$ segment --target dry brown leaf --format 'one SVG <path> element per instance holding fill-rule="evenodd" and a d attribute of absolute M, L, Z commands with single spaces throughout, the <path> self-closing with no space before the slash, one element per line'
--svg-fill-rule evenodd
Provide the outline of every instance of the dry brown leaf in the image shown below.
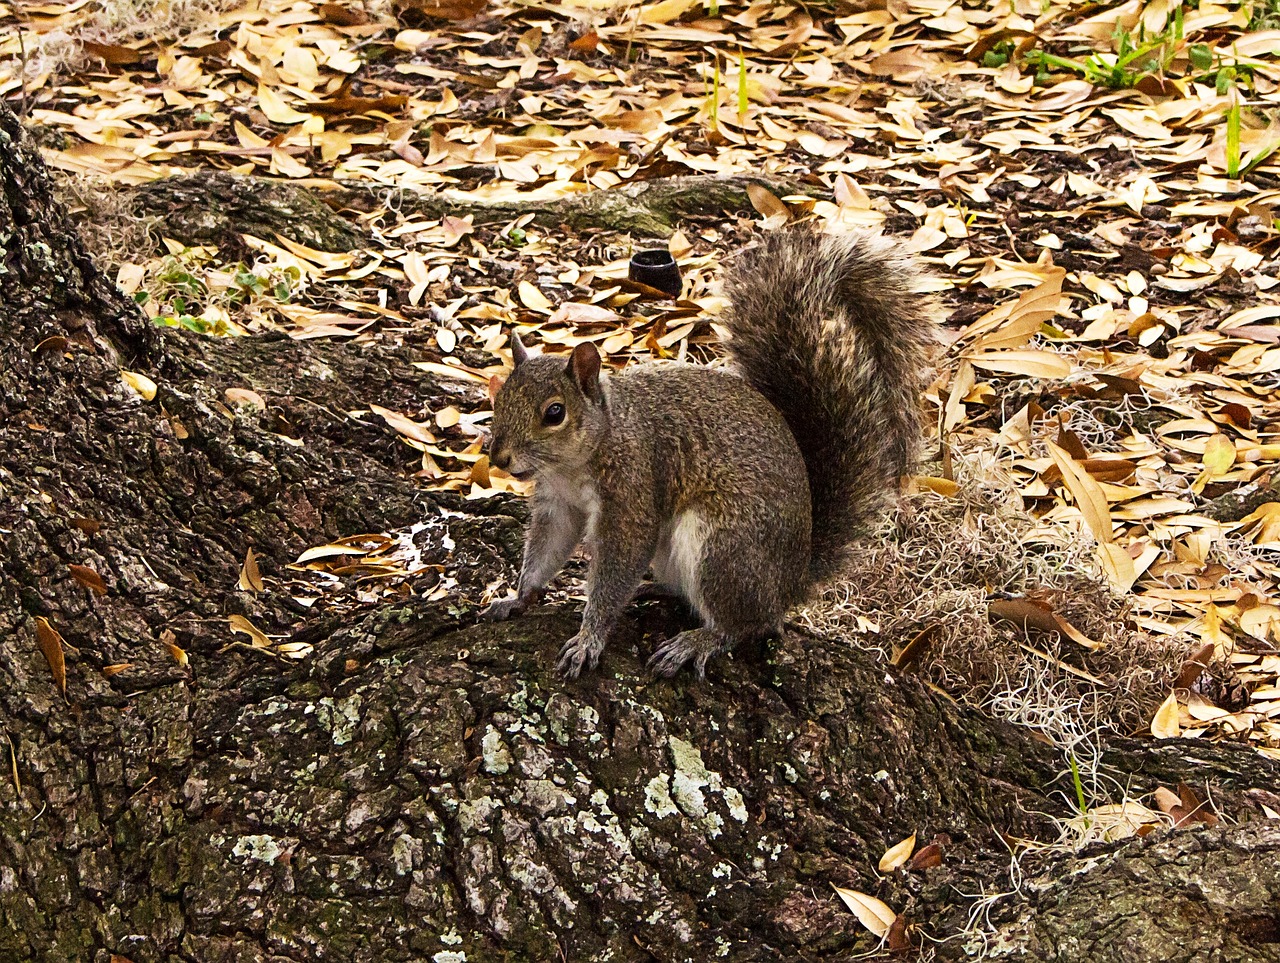
<path fill-rule="evenodd" d="M 991 600 L 988 606 L 989 617 L 994 621 L 1005 621 L 1046 632 L 1062 634 L 1083 647 L 1092 651 L 1101 648 L 1102 644 L 1090 639 L 1049 607 L 1025 598 Z"/>
<path fill-rule="evenodd" d="M 747 184 L 746 191 L 753 206 L 765 219 L 765 227 L 770 228 L 780 227 L 790 221 L 791 213 L 787 205 L 766 188 L 757 184 Z"/>
<path fill-rule="evenodd" d="M 1194 685 L 1214 656 L 1215 647 L 1212 642 L 1203 642 L 1194 651 L 1184 663 L 1174 684 L 1174 690 L 1189 689 Z"/>
<path fill-rule="evenodd" d="M 251 623 L 248 619 L 240 615 L 236 614 L 229 617 L 229 625 L 232 632 L 247 635 L 255 648 L 270 649 L 273 644 L 268 636 Z"/>
<path fill-rule="evenodd" d="M 65 657 L 63 649 L 63 640 L 61 636 L 44 617 L 35 617 L 35 626 L 37 642 L 48 663 L 54 682 L 60 693 L 66 695 L 66 680 Z"/>
<path fill-rule="evenodd" d="M 1112 523 L 1106 497 L 1100 485 L 1066 452 L 1053 443 L 1046 443 L 1051 456 L 1086 523 L 1095 538 L 1103 543 L 1112 541 Z"/>
<path fill-rule="evenodd" d="M 435 444 L 437 439 L 424 424 L 417 422 L 402 414 L 376 405 L 369 405 L 370 411 L 382 418 L 387 424 L 404 437 L 423 444 Z"/>
<path fill-rule="evenodd" d="M 253 549 L 249 547 L 246 551 L 246 555 L 239 574 L 238 584 L 239 590 L 257 593 L 263 592 L 264 588 Z"/>
<path fill-rule="evenodd" d="M 900 668 L 908 669 L 917 663 L 930 646 L 938 637 L 941 633 L 941 627 L 937 625 L 930 625 L 913 637 L 892 660 L 892 664 Z"/>
<path fill-rule="evenodd" d="M 975 353 L 966 355 L 966 360 L 976 367 L 1000 373 L 1050 379 L 1062 379 L 1071 374 L 1072 366 L 1069 360 L 1051 351 L 1026 349 L 1026 350 Z"/>
<path fill-rule="evenodd" d="M 108 589 L 102 577 L 90 567 L 76 564 L 70 564 L 69 569 L 73 577 L 96 594 L 101 596 L 107 594 Z"/>
<path fill-rule="evenodd" d="M 924 869 L 933 868 L 942 864 L 943 858 L 942 847 L 937 843 L 931 843 L 920 849 L 910 861 L 907 867 L 912 871 L 919 871 Z"/>

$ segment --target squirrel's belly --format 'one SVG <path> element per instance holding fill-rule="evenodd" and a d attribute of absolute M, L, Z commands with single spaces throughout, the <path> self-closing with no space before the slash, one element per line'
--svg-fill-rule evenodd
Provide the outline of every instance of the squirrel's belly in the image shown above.
<path fill-rule="evenodd" d="M 692 509 L 679 514 L 662 528 L 652 564 L 655 579 L 680 594 L 697 610 L 701 611 L 700 570 L 708 528 L 707 523 Z"/>

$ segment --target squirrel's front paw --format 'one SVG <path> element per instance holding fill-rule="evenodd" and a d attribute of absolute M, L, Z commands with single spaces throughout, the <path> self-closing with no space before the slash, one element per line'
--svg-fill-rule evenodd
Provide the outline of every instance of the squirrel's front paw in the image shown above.
<path fill-rule="evenodd" d="M 522 600 L 518 597 L 495 600 L 485 609 L 481 616 L 484 621 L 503 621 L 523 613 L 528 607 L 528 602 Z"/>
<path fill-rule="evenodd" d="M 557 671 L 566 679 L 576 679 L 584 668 L 591 669 L 596 667 L 600 654 L 604 647 L 603 642 L 594 639 L 580 632 L 563 645 L 557 661 Z"/>

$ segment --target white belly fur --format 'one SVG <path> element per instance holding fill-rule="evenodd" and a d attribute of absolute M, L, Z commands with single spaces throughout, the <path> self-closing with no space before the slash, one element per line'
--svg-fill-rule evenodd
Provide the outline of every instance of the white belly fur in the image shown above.
<path fill-rule="evenodd" d="M 538 494 L 550 502 L 557 503 L 574 513 L 585 516 L 586 522 L 581 538 L 582 542 L 590 543 L 594 536 L 601 509 L 600 500 L 594 485 L 578 481 L 573 481 L 554 474 L 538 479 Z"/>
<path fill-rule="evenodd" d="M 663 529 L 652 565 L 655 578 L 669 588 L 680 593 L 701 614 L 703 609 L 700 587 L 700 569 L 708 526 L 694 511 L 684 511 Z"/>

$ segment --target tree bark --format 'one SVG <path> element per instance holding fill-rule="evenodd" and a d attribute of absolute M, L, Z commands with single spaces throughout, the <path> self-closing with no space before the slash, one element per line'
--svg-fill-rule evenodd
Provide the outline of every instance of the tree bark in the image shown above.
<path fill-rule="evenodd" d="M 551 673 L 556 647 L 577 629 L 571 606 L 554 604 L 504 626 L 475 624 L 482 591 L 518 560 L 522 506 L 509 498 L 475 502 L 414 491 L 400 444 L 388 429 L 347 414 L 373 402 L 404 411 L 447 392 L 410 368 L 414 347 L 212 339 L 152 328 L 92 267 L 53 201 L 46 173 L 10 112 L 0 105 L 3 266 L 0 282 L 0 692 L 0 960 L 195 961 L 833 960 L 850 959 L 878 945 L 830 891 L 831 883 L 877 895 L 905 917 L 910 944 L 958 960 L 982 943 L 969 918 L 980 915 L 988 949 L 1046 960 L 1150 961 L 1171 959 L 1276 960 L 1279 828 L 1258 815 L 1276 802 L 1280 766 L 1236 746 L 1116 741 L 1104 763 L 1132 795 L 1185 781 L 1212 800 L 1229 827 L 1169 832 L 1059 857 L 1027 857 L 1012 875 L 1007 838 L 1052 839 L 1074 796 L 1063 756 L 1023 731 L 982 717 L 842 641 L 793 634 L 757 657 L 725 660 L 705 684 L 648 677 L 641 660 L 683 617 L 665 604 L 636 604 L 596 675 L 566 684 Z M 446 600 L 373 603 L 356 612 L 297 603 L 285 566 L 304 548 L 338 536 L 414 525 L 423 560 L 458 580 Z M 945 838 L 940 867 L 876 875 L 879 855 L 908 834 Z M 243 614 L 271 636 L 315 645 L 312 657 L 294 664 L 233 641 L 227 617 Z M 65 697 L 40 647 L 41 618 L 65 640 Z M 247 548 L 255 550 L 269 588 L 257 596 L 236 589 Z M 149 403 L 121 381 L 121 366 L 151 376 L 159 390 Z M 253 388 L 267 401 L 265 411 L 226 402 L 227 387 Z M 981 904 L 973 894 L 1015 891 L 1015 895 Z"/>
<path fill-rule="evenodd" d="M 383 205 L 433 219 L 470 216 L 476 224 L 503 223 L 530 213 L 541 226 L 628 232 L 644 237 L 668 237 L 682 220 L 697 216 L 720 216 L 752 210 L 746 187 L 757 184 L 779 195 L 816 192 L 813 187 L 764 175 L 750 177 L 699 175 L 663 178 L 560 198 L 480 201 L 454 191 L 418 192 L 351 181 L 328 181 L 308 188 L 285 181 L 208 171 L 199 171 L 122 189 L 134 213 L 150 222 L 153 230 L 189 245 L 212 244 L 231 250 L 240 249 L 242 233 L 270 240 L 279 234 L 304 245 L 326 251 L 347 251 L 361 246 L 367 235 L 338 211 L 368 211 Z"/>

